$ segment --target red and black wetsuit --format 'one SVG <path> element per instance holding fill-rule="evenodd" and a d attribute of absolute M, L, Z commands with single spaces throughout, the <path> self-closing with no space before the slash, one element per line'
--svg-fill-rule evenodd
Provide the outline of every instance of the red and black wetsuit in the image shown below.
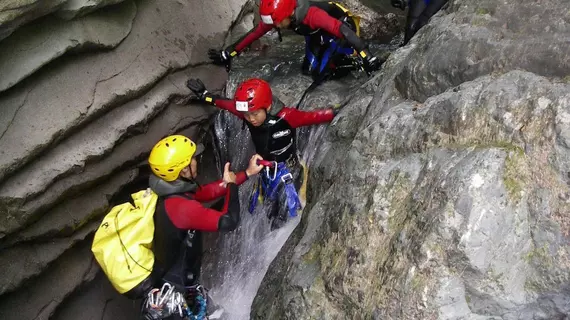
<path fill-rule="evenodd" d="M 263 159 L 271 161 L 284 162 L 296 161 L 296 128 L 312 125 L 331 122 L 334 117 L 333 109 L 324 109 L 312 111 L 302 111 L 290 107 L 286 107 L 278 100 L 274 99 L 272 107 L 267 113 L 266 121 L 260 126 L 256 127 L 246 122 L 251 134 L 256 151 Z M 229 111 L 241 119 L 244 119 L 243 114 L 236 109 L 234 100 L 213 97 L 211 104 L 221 109 Z"/>
<path fill-rule="evenodd" d="M 297 0 L 297 4 L 291 24 L 289 28 L 299 35 L 308 36 L 320 36 L 319 32 L 325 32 L 333 37 L 346 40 L 348 44 L 358 51 L 363 51 L 366 47 L 366 43 L 357 36 L 354 29 L 342 21 L 346 15 L 339 7 L 332 3 L 315 1 Z M 225 50 L 233 55 L 238 54 L 255 41 L 271 30 L 275 26 L 264 24 L 261 20 L 257 27 L 253 29 L 233 45 Z"/>
<path fill-rule="evenodd" d="M 150 184 L 151 188 L 159 197 L 154 217 L 155 229 L 153 244 L 153 250 L 155 257 L 154 273 L 153 280 L 158 281 L 165 279 L 178 285 L 188 285 L 197 279 L 201 261 L 201 231 L 233 231 L 240 222 L 240 207 L 237 186 L 246 181 L 248 177 L 244 171 L 236 174 L 236 184 L 228 184 L 227 187 L 221 186 L 222 180 L 217 181 L 198 187 L 193 183 L 179 179 L 172 183 L 166 182 L 151 175 Z M 223 208 L 219 210 L 204 207 L 202 203 L 210 202 L 225 195 L 225 200 Z M 191 272 L 193 279 L 187 278 Z"/>

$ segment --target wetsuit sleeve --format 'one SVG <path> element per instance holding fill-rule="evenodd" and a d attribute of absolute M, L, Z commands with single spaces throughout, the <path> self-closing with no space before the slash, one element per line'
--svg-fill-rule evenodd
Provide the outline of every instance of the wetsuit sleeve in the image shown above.
<path fill-rule="evenodd" d="M 238 186 L 232 183 L 227 186 L 226 198 L 223 209 L 219 211 L 205 207 L 197 201 L 179 197 L 173 197 L 165 200 L 165 209 L 171 221 L 177 228 L 185 230 L 216 231 L 230 231 L 235 229 L 239 223 L 240 217 L 240 209 L 238 191 Z"/>
<path fill-rule="evenodd" d="M 312 29 L 316 29 L 321 28 L 335 37 L 345 39 L 355 50 L 360 51 L 366 49 L 366 43 L 356 35 L 356 33 L 345 24 L 331 16 L 322 9 L 315 7 L 310 7 L 304 20 L 303 23 L 307 25 Z"/>
<path fill-rule="evenodd" d="M 213 105 L 219 108 L 220 109 L 228 111 L 235 115 L 241 119 L 245 118 L 244 117 L 242 113 L 236 110 L 235 101 L 231 99 L 225 99 L 218 96 L 212 96 L 210 95 L 205 98 L 206 103 Z"/>
<path fill-rule="evenodd" d="M 261 20 L 257 27 L 251 30 L 245 35 L 242 37 L 235 43 L 226 49 L 231 54 L 234 52 L 239 53 L 254 42 L 256 40 L 260 38 L 265 34 L 271 30 L 274 26 L 265 24 Z"/>
<path fill-rule="evenodd" d="M 331 122 L 334 118 L 334 114 L 333 109 L 323 109 L 311 111 L 301 111 L 293 108 L 285 107 L 279 112 L 278 116 L 288 122 L 291 127 L 296 128 L 304 126 L 314 125 L 318 124 Z"/>
<path fill-rule="evenodd" d="M 326 31 L 332 35 L 338 38 L 343 38 L 342 34 L 340 33 L 341 21 L 332 17 L 325 11 L 317 7 L 311 6 L 308 10 L 306 15 L 302 23 L 306 25 L 315 30 L 320 28 Z"/>
<path fill-rule="evenodd" d="M 221 179 L 216 181 L 199 187 L 194 196 L 194 200 L 201 202 L 208 202 L 216 199 L 223 196 L 226 192 L 226 188 L 222 184 L 223 180 Z M 244 170 L 236 174 L 236 183 L 238 186 L 244 183 L 248 178 Z"/>

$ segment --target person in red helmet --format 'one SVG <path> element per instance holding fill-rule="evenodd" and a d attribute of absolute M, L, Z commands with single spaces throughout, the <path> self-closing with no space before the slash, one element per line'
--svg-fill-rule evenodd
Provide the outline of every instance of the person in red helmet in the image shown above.
<path fill-rule="evenodd" d="M 249 129 L 257 153 L 265 160 L 273 161 L 276 165 L 271 168 L 267 168 L 265 174 L 261 174 L 250 204 L 250 213 L 254 210 L 257 203 L 258 195 L 271 201 L 272 209 L 268 214 L 271 221 L 271 230 L 281 227 L 287 220 L 287 211 L 291 217 L 296 215 L 297 210 L 302 207 L 297 193 L 303 183 L 303 168 L 297 156 L 296 131 L 299 127 L 331 122 L 340 109 L 329 108 L 310 111 L 300 111 L 295 108 L 287 107 L 273 95 L 270 85 L 262 79 L 253 78 L 242 82 L 237 88 L 233 99 L 225 99 L 208 92 L 200 79 L 188 79 L 187 86 L 199 100 L 230 112 L 239 118 L 244 120 Z"/>
<path fill-rule="evenodd" d="M 253 29 L 231 46 L 223 50 L 209 49 L 209 56 L 216 64 L 225 65 L 228 72 L 231 67 L 231 60 L 256 40 L 274 28 L 283 29 L 290 29 L 306 38 L 306 52 L 302 68 L 304 74 L 311 74 L 315 79 L 332 70 L 347 70 L 348 66 L 352 67 L 352 60 L 347 58 L 347 54 L 352 54 L 355 49 L 362 62 L 362 67 L 368 74 L 380 68 L 381 61 L 368 51 L 368 46 L 358 35 L 359 31 L 358 22 L 349 11 L 337 3 L 333 2 L 310 1 L 306 0 L 260 0 L 260 12 L 261 20 L 258 26 Z M 334 55 L 330 60 L 319 59 L 318 63 L 316 57 L 323 58 L 323 55 Z M 320 64 L 325 60 L 326 66 Z M 348 72 L 340 72 L 342 76 Z M 351 50 L 346 51 L 347 47 Z"/>

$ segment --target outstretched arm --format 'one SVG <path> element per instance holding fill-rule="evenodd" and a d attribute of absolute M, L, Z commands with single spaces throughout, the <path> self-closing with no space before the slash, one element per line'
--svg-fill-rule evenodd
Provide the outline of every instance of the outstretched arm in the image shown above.
<path fill-rule="evenodd" d="M 234 100 L 230 99 L 225 99 L 220 96 L 211 94 L 210 92 L 206 90 L 205 86 L 200 79 L 189 79 L 186 84 L 187 86 L 196 96 L 201 101 L 219 108 L 230 112 L 237 116 L 241 119 L 243 119 L 243 115 L 236 109 Z"/>
<path fill-rule="evenodd" d="M 268 32 L 274 27 L 274 26 L 265 24 L 261 21 L 260 21 L 257 27 L 251 30 L 232 45 L 225 49 L 232 57 L 238 54 L 251 44 L 256 40 L 260 38 Z"/>
<path fill-rule="evenodd" d="M 205 185 L 199 187 L 194 196 L 194 200 L 201 202 L 208 202 L 216 199 L 222 196 L 226 193 L 226 188 L 223 184 L 223 179 L 221 179 Z M 248 177 L 245 171 L 236 174 L 236 183 L 238 186 L 245 182 L 248 178 Z"/>
<path fill-rule="evenodd" d="M 335 112 L 333 108 L 315 110 L 313 111 L 301 111 L 294 108 L 285 107 L 279 112 L 278 116 L 282 118 L 290 124 L 294 128 L 331 122 L 335 116 Z"/>
<path fill-rule="evenodd" d="M 240 219 L 240 208 L 238 190 L 237 185 L 231 183 L 227 185 L 226 194 L 226 198 L 223 209 L 219 211 L 205 207 L 197 201 L 188 199 L 181 197 L 173 197 L 165 199 L 165 205 L 166 211 L 170 219 L 177 228 L 185 230 L 216 231 L 232 231 L 238 226 Z"/>

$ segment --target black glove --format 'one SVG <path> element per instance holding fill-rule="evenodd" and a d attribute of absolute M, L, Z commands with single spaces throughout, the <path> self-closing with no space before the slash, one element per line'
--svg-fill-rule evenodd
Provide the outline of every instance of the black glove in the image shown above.
<path fill-rule="evenodd" d="M 208 92 L 205 87 L 204 83 L 199 79 L 189 79 L 186 84 L 186 85 L 196 96 L 199 100 L 204 101 Z"/>
<path fill-rule="evenodd" d="M 210 59 L 217 65 L 223 65 L 225 66 L 227 71 L 229 72 L 231 68 L 231 61 L 232 57 L 228 51 L 224 50 L 209 49 L 208 54 Z"/>
<path fill-rule="evenodd" d="M 362 67 L 365 72 L 370 76 L 372 72 L 379 70 L 382 64 L 382 62 L 376 57 L 370 54 L 367 50 L 362 50 L 359 54 L 362 60 Z"/>
<path fill-rule="evenodd" d="M 401 10 L 405 10 L 407 6 L 407 1 L 405 0 L 391 0 L 391 4 L 393 7 L 401 9 Z"/>

